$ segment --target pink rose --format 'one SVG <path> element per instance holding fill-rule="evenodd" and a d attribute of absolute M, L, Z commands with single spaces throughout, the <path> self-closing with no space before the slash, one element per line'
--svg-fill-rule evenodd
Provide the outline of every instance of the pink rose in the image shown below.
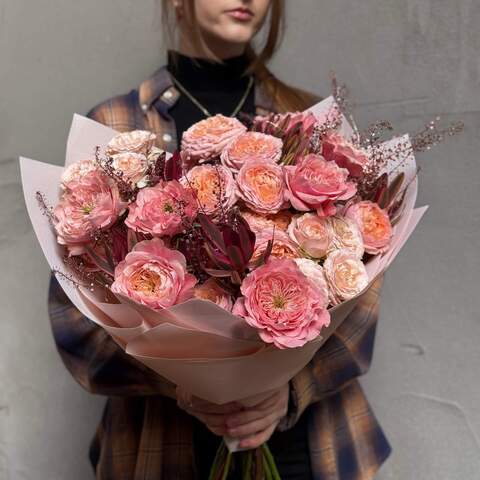
<path fill-rule="evenodd" d="M 225 147 L 221 154 L 221 160 L 223 165 L 234 170 L 238 170 L 247 162 L 254 160 L 266 163 L 276 163 L 281 159 L 283 143 L 281 139 L 272 136 L 257 132 L 246 132 L 236 137 L 230 144 Z"/>
<path fill-rule="evenodd" d="M 94 170 L 77 180 L 73 180 L 69 182 L 64 196 L 54 210 L 55 222 L 55 227 L 57 234 L 57 241 L 61 244 L 69 246 L 72 253 L 77 254 L 82 252 L 81 246 L 91 241 L 95 230 L 108 228 L 116 221 L 119 215 L 125 208 L 125 204 L 121 201 L 118 190 L 114 182 L 98 170 Z M 79 250 L 74 249 L 79 246 Z"/>
<path fill-rule="evenodd" d="M 351 250 L 336 250 L 328 255 L 324 263 L 323 268 L 330 291 L 330 300 L 333 305 L 337 305 L 354 297 L 361 292 L 368 286 L 369 280 L 365 267 L 361 260 Z"/>
<path fill-rule="evenodd" d="M 282 210 L 275 214 L 267 215 L 263 215 L 253 212 L 250 210 L 242 210 L 241 213 L 242 217 L 247 221 L 251 230 L 255 233 L 260 233 L 265 230 L 272 231 L 274 227 L 278 230 L 286 231 L 294 214 L 287 210 Z"/>
<path fill-rule="evenodd" d="M 366 252 L 375 255 L 386 252 L 390 245 L 393 234 L 392 226 L 387 212 L 379 207 L 376 203 L 368 201 L 363 201 L 349 206 L 345 213 L 346 217 L 352 219 L 357 225 L 361 231 Z"/>
<path fill-rule="evenodd" d="M 349 218 L 345 217 L 331 216 L 333 217 L 328 217 L 329 224 L 333 235 L 330 251 L 342 249 L 347 249 L 355 253 L 357 257 L 361 259 L 364 253 L 364 247 L 362 235 L 356 223 Z"/>
<path fill-rule="evenodd" d="M 196 285 L 194 292 L 194 297 L 198 299 L 211 301 L 227 311 L 231 312 L 233 307 L 232 296 L 221 287 L 215 279 L 210 278 L 202 284 Z"/>
<path fill-rule="evenodd" d="M 354 183 L 348 181 L 348 170 L 338 167 L 334 162 L 328 162 L 321 156 L 311 154 L 306 156 L 300 161 L 298 165 L 285 167 L 286 173 L 286 180 L 288 190 L 286 196 L 290 201 L 295 209 L 302 211 L 308 211 L 312 209 L 316 209 L 319 216 L 330 216 L 335 214 L 336 210 L 334 202 L 341 200 L 347 200 L 356 194 L 356 187 Z"/>
<path fill-rule="evenodd" d="M 95 161 L 91 159 L 87 159 L 78 161 L 66 167 L 61 176 L 61 185 L 62 189 L 68 188 L 68 184 L 73 181 L 78 181 L 86 175 L 93 171 L 101 171 Z"/>
<path fill-rule="evenodd" d="M 152 132 L 141 130 L 135 130 L 133 131 L 125 132 L 117 134 L 108 144 L 105 152 L 110 156 L 121 153 L 137 153 L 147 155 L 154 144 L 157 136 Z"/>
<path fill-rule="evenodd" d="M 192 165 L 205 162 L 219 156 L 223 149 L 234 139 L 246 131 L 246 127 L 236 119 L 218 114 L 194 124 L 187 130 L 183 133 L 181 144 L 182 156 L 187 165 Z"/>
<path fill-rule="evenodd" d="M 288 232 L 290 236 L 308 256 L 319 259 L 323 258 L 331 247 L 333 236 L 327 217 L 320 217 L 314 213 L 308 213 L 294 217 L 288 228 Z"/>
<path fill-rule="evenodd" d="M 237 201 L 237 190 L 236 183 L 230 170 L 221 165 L 200 165 L 192 168 L 181 181 L 184 186 L 193 190 L 194 196 L 201 207 L 201 211 L 207 215 L 216 217 L 223 211 L 229 210 Z"/>
<path fill-rule="evenodd" d="M 161 182 L 153 187 L 141 189 L 138 194 L 135 202 L 130 205 L 128 217 L 124 222 L 128 227 L 136 231 L 157 236 L 172 236 L 182 231 L 185 222 L 190 222 L 195 218 L 198 209 L 196 201 L 191 191 L 185 188 L 178 181 L 172 181 L 168 182 Z"/>
<path fill-rule="evenodd" d="M 256 236 L 254 252 L 250 261 L 250 265 L 254 265 L 255 263 L 265 251 L 269 241 L 273 238 L 273 242 L 271 254 L 271 257 L 285 259 L 292 259 L 300 257 L 301 255 L 297 244 L 292 241 L 286 233 L 280 230 L 270 231 L 266 230 L 259 233 Z"/>
<path fill-rule="evenodd" d="M 266 264 L 250 273 L 244 280 L 241 286 L 242 297 L 238 298 L 233 309 L 233 313 L 243 317 L 249 325 L 258 329 L 260 337 L 267 343 L 272 343 L 280 349 L 300 347 L 317 337 L 323 327 L 328 325 L 330 321 L 330 315 L 324 307 L 326 300 L 322 291 L 316 284 L 303 274 L 293 260 L 283 259 L 270 259 Z"/>
<path fill-rule="evenodd" d="M 131 183 L 135 184 L 141 180 L 144 176 L 148 165 L 147 157 L 143 154 L 127 152 L 112 155 L 112 166 L 116 171 L 121 173 L 124 180 Z"/>
<path fill-rule="evenodd" d="M 179 252 L 165 247 L 162 240 L 156 238 L 154 239 L 137 243 L 131 252 L 127 254 L 125 260 L 119 263 L 115 270 L 114 281 L 111 287 L 112 292 L 128 298 L 135 302 L 156 310 L 167 308 L 193 297 L 193 288 L 198 280 L 192 275 L 187 273 L 185 257 Z"/>
<path fill-rule="evenodd" d="M 314 261 L 306 258 L 299 258 L 293 259 L 303 274 L 308 278 L 321 290 L 322 294 L 323 302 L 322 307 L 327 308 L 330 302 L 329 300 L 330 296 L 328 284 L 326 280 L 322 266 L 318 264 Z"/>
<path fill-rule="evenodd" d="M 239 194 L 249 208 L 260 214 L 276 213 L 286 206 L 285 197 L 285 185 L 283 169 L 278 165 L 271 163 L 263 163 L 263 161 L 252 160 L 242 166 L 237 177 L 237 184 Z"/>
<path fill-rule="evenodd" d="M 346 140 L 343 136 L 337 133 L 331 133 L 322 140 L 322 155 L 326 160 L 335 162 L 339 167 L 346 168 L 352 177 L 358 177 L 362 176 L 364 167 L 368 165 L 371 160 L 365 151 L 356 147 L 351 143 Z"/>

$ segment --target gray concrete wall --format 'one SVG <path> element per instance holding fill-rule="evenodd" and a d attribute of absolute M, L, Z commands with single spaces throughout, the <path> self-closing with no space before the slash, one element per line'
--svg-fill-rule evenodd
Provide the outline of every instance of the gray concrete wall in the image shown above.
<path fill-rule="evenodd" d="M 476 480 L 480 474 L 480 413 L 478 368 L 480 364 L 480 306 L 478 286 L 479 191 L 480 67 L 480 3 L 476 0 L 381 0 L 349 1 L 289 0 L 288 5 L 288 31 L 283 48 L 272 66 L 286 80 L 325 95 L 329 93 L 328 74 L 332 68 L 350 87 L 357 102 L 360 125 L 377 118 L 394 120 L 398 131 L 417 128 L 437 112 L 445 115 L 445 120 L 462 118 L 468 126 L 465 135 L 420 158 L 422 168 L 419 204 L 431 204 L 431 210 L 390 271 L 385 285 L 373 367 L 362 381 L 373 406 L 392 443 L 395 452 L 379 474 L 380 480 Z M 101 100 L 135 86 L 163 62 L 162 41 L 152 0 L 82 0 L 0 0 L 0 266 L 1 323 L 0 330 L 0 480 L 85 480 L 92 477 L 87 460 L 87 446 L 101 412 L 103 400 L 86 394 L 65 371 L 54 349 L 46 309 L 48 269 L 33 234 L 23 204 L 17 160 L 19 154 L 58 164 L 62 163 L 66 136 L 73 111 L 82 113 Z"/>

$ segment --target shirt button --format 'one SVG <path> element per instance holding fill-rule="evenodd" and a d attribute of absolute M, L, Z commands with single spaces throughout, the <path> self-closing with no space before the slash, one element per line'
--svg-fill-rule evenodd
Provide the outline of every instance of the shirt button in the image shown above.
<path fill-rule="evenodd" d="M 149 108 L 149 105 L 147 104 L 143 104 L 142 103 L 141 108 L 143 112 L 147 112 Z"/>
<path fill-rule="evenodd" d="M 164 92 L 163 97 L 163 98 L 167 99 L 167 100 L 172 98 L 173 96 L 173 95 L 172 91 L 168 90 Z"/>
<path fill-rule="evenodd" d="M 164 142 L 168 142 L 167 143 L 171 141 L 172 140 L 172 136 L 170 134 L 166 133 L 165 133 L 162 138 Z"/>

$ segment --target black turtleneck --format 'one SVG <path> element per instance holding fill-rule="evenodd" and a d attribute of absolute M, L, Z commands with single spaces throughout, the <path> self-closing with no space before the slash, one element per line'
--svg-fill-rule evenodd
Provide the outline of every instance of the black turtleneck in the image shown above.
<path fill-rule="evenodd" d="M 222 63 L 213 62 L 203 59 L 195 59 L 170 50 L 168 54 L 168 70 L 185 88 L 195 98 L 213 115 L 219 113 L 230 116 L 243 96 L 248 85 L 248 76 L 244 74 L 249 62 L 248 58 L 244 55 L 228 58 Z M 181 94 L 179 98 L 169 111 L 176 124 L 177 138 L 179 143 L 182 133 L 194 123 L 206 118 L 202 111 L 185 95 Z M 240 112 L 251 114 L 255 114 L 254 95 L 254 86 L 253 86 Z"/>

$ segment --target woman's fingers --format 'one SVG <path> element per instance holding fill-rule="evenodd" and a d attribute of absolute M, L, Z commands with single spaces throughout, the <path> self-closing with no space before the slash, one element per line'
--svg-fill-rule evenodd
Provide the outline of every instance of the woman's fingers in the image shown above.
<path fill-rule="evenodd" d="M 272 435 L 276 427 L 278 422 L 277 422 L 266 429 L 256 433 L 248 437 L 241 440 L 238 446 L 243 449 L 254 449 L 259 447 L 268 441 Z"/>
<path fill-rule="evenodd" d="M 232 428 L 228 428 L 227 433 L 230 437 L 237 438 L 247 437 L 256 433 L 257 432 L 262 431 L 268 428 L 273 425 L 277 424 L 281 417 L 280 413 L 277 410 L 269 414 L 251 422 Z"/>

